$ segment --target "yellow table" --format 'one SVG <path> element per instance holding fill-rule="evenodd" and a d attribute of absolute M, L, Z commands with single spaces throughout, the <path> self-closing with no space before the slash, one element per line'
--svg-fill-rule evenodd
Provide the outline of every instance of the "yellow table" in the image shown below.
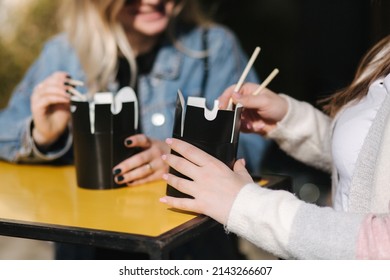
<path fill-rule="evenodd" d="M 165 181 L 158 181 L 144 185 L 107 190 L 92 190 L 82 189 L 77 186 L 74 166 L 16 165 L 0 161 L 0 234 L 10 236 L 97 246 L 115 249 L 148 253 L 152 259 L 167 258 L 169 250 L 195 237 L 216 225 L 215 221 L 202 215 L 197 215 L 172 210 L 157 200 L 165 194 L 166 186 Z M 273 181 L 272 185 L 286 179 L 277 177 L 267 179 Z M 266 185 L 270 185 L 268 181 L 262 181 Z"/>

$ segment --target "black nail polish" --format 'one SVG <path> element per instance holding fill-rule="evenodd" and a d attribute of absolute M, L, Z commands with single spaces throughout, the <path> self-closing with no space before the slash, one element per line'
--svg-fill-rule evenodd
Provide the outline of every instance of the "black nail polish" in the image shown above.
<path fill-rule="evenodd" d="M 127 139 L 125 142 L 128 147 L 130 145 L 134 142 L 130 139 Z"/>
<path fill-rule="evenodd" d="M 66 93 L 72 95 L 72 93 L 68 90 L 66 90 Z"/>
<path fill-rule="evenodd" d="M 117 181 L 120 182 L 124 180 L 124 177 L 121 175 L 117 177 Z"/>
<path fill-rule="evenodd" d="M 70 75 L 66 75 L 67 80 L 68 79 L 71 79 L 71 76 Z"/>
<path fill-rule="evenodd" d="M 67 82 L 64 82 L 65 87 L 66 86 L 69 86 L 75 88 L 75 86 Z"/>
<path fill-rule="evenodd" d="M 117 175 L 121 173 L 121 169 L 117 168 L 119 169 L 116 169 L 113 171 L 113 175 Z"/>

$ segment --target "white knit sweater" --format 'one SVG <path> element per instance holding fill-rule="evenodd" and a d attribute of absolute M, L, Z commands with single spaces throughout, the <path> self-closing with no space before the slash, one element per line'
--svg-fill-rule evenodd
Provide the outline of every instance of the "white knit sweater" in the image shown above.
<path fill-rule="evenodd" d="M 390 195 L 390 75 L 383 79 L 383 89 L 389 93 L 379 111 L 369 131 L 357 160 L 350 191 L 350 213 L 337 212 L 328 207 L 320 207 L 302 202 L 289 193 L 282 191 L 274 191 L 263 189 L 255 184 L 246 185 L 237 196 L 231 211 L 227 225 L 229 230 L 248 239 L 259 246 L 283 258 L 316 259 L 352 259 L 357 257 L 357 248 L 359 243 L 365 242 L 369 244 L 368 240 L 359 240 L 365 215 L 370 212 L 379 213 L 388 213 Z M 333 181 L 332 188 L 337 187 L 337 177 L 332 165 L 330 140 L 334 123 L 330 118 L 309 104 L 295 100 L 287 96 L 282 95 L 288 102 L 288 112 L 286 116 L 268 136 L 276 141 L 282 149 L 298 160 L 327 171 L 332 171 Z"/>

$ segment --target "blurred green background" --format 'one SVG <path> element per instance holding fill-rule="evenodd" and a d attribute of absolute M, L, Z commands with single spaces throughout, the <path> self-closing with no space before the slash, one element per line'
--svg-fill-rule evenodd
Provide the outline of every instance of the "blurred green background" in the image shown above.
<path fill-rule="evenodd" d="M 57 27 L 56 12 L 59 1 L 47 0 L 20 0 L 22 1 L 12 0 L 8 1 L 0 0 L 1 19 L 0 30 L 0 108 L 6 106 L 9 96 L 17 84 L 22 78 L 26 70 L 36 58 L 46 40 L 57 31 Z"/>

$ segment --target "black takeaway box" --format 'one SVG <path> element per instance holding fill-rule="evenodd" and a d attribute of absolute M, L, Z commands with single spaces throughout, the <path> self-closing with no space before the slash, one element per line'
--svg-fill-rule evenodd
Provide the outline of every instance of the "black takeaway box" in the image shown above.
<path fill-rule="evenodd" d="M 73 96 L 71 102 L 71 109 L 74 143 L 74 153 L 77 179 L 77 183 L 79 187 L 90 189 L 110 189 L 125 186 L 115 183 L 112 172 L 112 168 L 117 164 L 136 153 L 137 149 L 127 148 L 124 144 L 124 140 L 129 136 L 136 134 L 138 129 L 138 104 L 135 92 L 129 87 L 122 88 L 115 96 L 109 92 L 94 94 L 93 99 L 89 101 Z"/>
<path fill-rule="evenodd" d="M 236 159 L 239 139 L 240 123 L 240 119 L 242 107 L 239 103 L 234 110 L 219 110 L 219 105 L 218 100 L 214 100 L 214 106 L 210 111 L 206 106 L 206 99 L 201 97 L 188 97 L 186 105 L 182 93 L 178 91 L 173 132 L 173 138 L 181 139 L 199 148 L 222 161 L 232 169 Z M 191 197 L 175 189 L 168 184 L 166 194 L 170 196 L 179 197 Z M 188 178 L 183 175 L 174 169 L 170 168 L 170 173 L 183 178 Z"/>

